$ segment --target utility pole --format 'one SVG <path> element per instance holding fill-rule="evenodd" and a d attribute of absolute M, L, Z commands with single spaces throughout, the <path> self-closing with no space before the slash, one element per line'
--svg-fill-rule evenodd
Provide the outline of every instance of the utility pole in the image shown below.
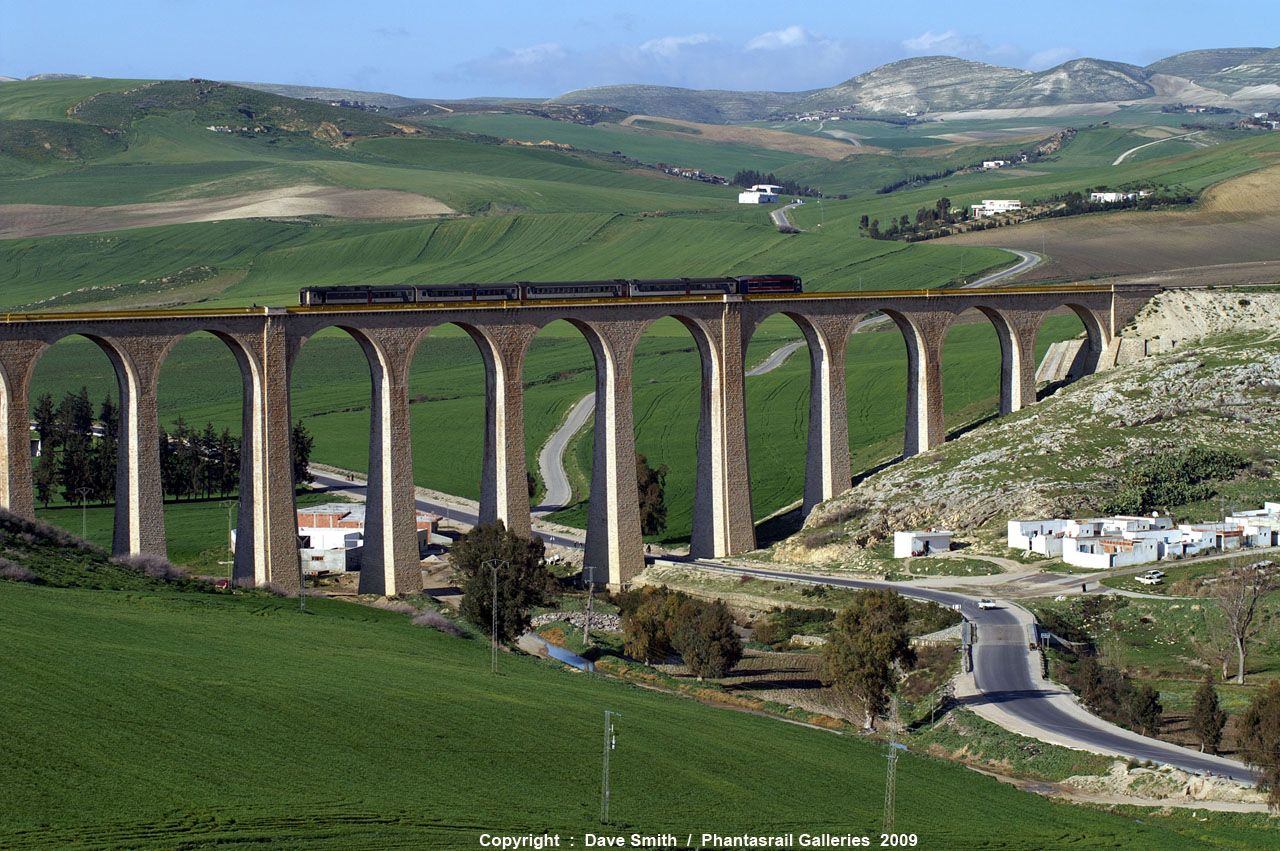
<path fill-rule="evenodd" d="M 602 759 L 602 792 L 600 818 L 602 824 L 609 824 L 610 788 L 610 752 L 616 748 L 616 736 L 613 723 L 613 718 L 622 717 L 620 713 L 605 709 L 604 716 L 604 729 Z"/>
<path fill-rule="evenodd" d="M 228 500 L 223 503 L 227 510 L 227 530 L 228 552 L 230 561 L 228 563 L 234 564 L 234 547 L 232 539 L 232 521 L 233 509 L 238 504 L 234 501 Z"/>
<path fill-rule="evenodd" d="M 90 494 L 90 489 L 86 488 L 77 488 L 76 492 L 81 500 L 81 540 L 88 540 L 88 494 Z"/>
<path fill-rule="evenodd" d="M 887 762 L 885 789 L 883 823 L 882 832 L 887 833 L 892 833 L 894 828 L 896 793 L 896 768 L 899 752 L 903 747 L 897 741 L 898 703 L 896 695 L 892 698 L 889 725 L 890 739 L 886 756 Z"/>
<path fill-rule="evenodd" d="M 594 567 L 584 567 L 584 572 L 586 572 L 588 577 L 588 595 L 585 622 L 583 628 L 583 642 L 585 646 L 590 646 L 590 628 L 592 613 L 594 594 Z"/>
<path fill-rule="evenodd" d="M 496 674 L 496 669 L 498 644 L 497 635 L 498 607 L 498 572 L 499 566 L 505 570 L 509 567 L 509 562 L 501 559 L 490 559 L 482 562 L 482 569 L 487 568 L 491 571 L 492 591 L 491 618 L 491 673 Z"/>

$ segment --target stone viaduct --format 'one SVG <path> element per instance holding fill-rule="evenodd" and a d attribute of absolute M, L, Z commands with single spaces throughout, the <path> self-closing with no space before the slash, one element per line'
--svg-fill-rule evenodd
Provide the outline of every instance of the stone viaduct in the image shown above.
<path fill-rule="evenodd" d="M 847 338 L 859 321 L 876 312 L 891 318 L 903 335 L 909 360 L 904 456 L 928 451 L 944 439 L 941 355 L 947 330 L 960 314 L 973 307 L 993 323 L 1001 346 L 1000 413 L 1013 412 L 1035 401 L 1035 335 L 1048 312 L 1068 306 L 1080 316 L 1088 335 L 1084 353 L 1092 369 L 1120 330 L 1159 288 L 1073 285 L 1027 289 L 686 297 L 675 299 L 310 308 L 262 308 L 86 313 L 8 314 L 0 325 L 0 459 L 0 506 L 29 518 L 34 512 L 29 434 L 30 381 L 40 356 L 53 342 L 70 335 L 87 336 L 107 354 L 117 375 L 121 416 L 113 551 L 165 554 L 156 396 L 160 368 L 174 345 L 188 333 L 208 331 L 227 344 L 239 364 L 243 380 L 242 470 L 234 574 L 236 581 L 299 588 L 300 576 L 290 443 L 290 371 L 303 344 L 322 329 L 342 328 L 360 344 L 367 358 L 372 386 L 367 524 L 360 590 L 391 595 L 421 589 L 416 545 L 407 375 L 417 344 L 434 328 L 449 323 L 462 327 L 478 345 L 486 370 L 485 448 L 480 501 L 482 520 L 501 520 L 518 533 L 531 532 L 526 482 L 522 371 L 526 351 L 538 329 L 563 318 L 580 330 L 593 352 L 596 376 L 594 455 L 585 560 L 608 570 L 611 586 L 624 584 L 644 567 L 637 498 L 632 399 L 633 354 L 641 334 L 654 320 L 673 316 L 689 329 L 700 353 L 702 380 L 692 554 L 714 558 L 754 549 L 745 407 L 744 354 L 754 330 L 768 316 L 783 313 L 800 326 L 811 361 L 809 434 L 804 499 L 804 511 L 847 488 L 851 480 L 846 417 L 845 356 Z"/>

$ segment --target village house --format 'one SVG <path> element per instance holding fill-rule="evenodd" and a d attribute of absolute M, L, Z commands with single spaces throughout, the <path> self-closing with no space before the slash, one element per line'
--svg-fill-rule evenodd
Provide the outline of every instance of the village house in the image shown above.
<path fill-rule="evenodd" d="M 1015 199 L 985 199 L 979 204 L 971 205 L 973 218 L 984 218 L 999 214 L 1020 211 L 1022 207 L 1022 201 Z"/>

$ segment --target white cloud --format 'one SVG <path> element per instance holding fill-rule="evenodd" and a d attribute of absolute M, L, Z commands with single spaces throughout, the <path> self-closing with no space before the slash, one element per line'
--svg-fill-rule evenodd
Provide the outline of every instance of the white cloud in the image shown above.
<path fill-rule="evenodd" d="M 982 40 L 976 36 L 964 35 L 952 30 L 936 33 L 930 30 L 912 38 L 902 40 L 901 45 L 907 50 L 920 53 L 941 53 L 959 55 L 985 54 L 989 52 Z"/>
<path fill-rule="evenodd" d="M 783 29 L 763 33 L 752 38 L 745 46 L 747 50 L 777 50 L 800 46 L 816 40 L 812 34 L 799 25 L 792 25 Z"/>
<path fill-rule="evenodd" d="M 687 35 L 669 36 L 648 40 L 639 46 L 640 52 L 671 59 L 678 54 L 685 48 L 699 46 L 717 41 L 716 37 L 703 33 L 697 33 Z"/>
<path fill-rule="evenodd" d="M 1041 70 L 1055 66 L 1080 55 L 1076 49 L 1071 47 L 1056 47 L 1042 50 L 1030 55 L 1025 62 L 1025 67 L 1032 70 Z"/>

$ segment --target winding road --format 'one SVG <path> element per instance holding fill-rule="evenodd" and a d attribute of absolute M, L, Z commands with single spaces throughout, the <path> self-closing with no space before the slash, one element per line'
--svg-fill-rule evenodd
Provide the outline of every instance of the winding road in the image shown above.
<path fill-rule="evenodd" d="M 1005 250 L 1019 256 L 1020 261 L 1013 266 L 987 275 L 960 287 L 966 289 L 983 287 L 1023 273 L 1033 268 L 1043 261 L 1043 256 L 1036 253 L 1022 250 L 1006 248 Z"/>
<path fill-rule="evenodd" d="M 818 575 L 783 572 L 698 560 L 669 560 L 670 564 L 741 576 L 746 575 L 767 579 L 852 588 L 890 588 L 906 596 L 955 607 L 976 627 L 972 675 L 956 692 L 960 702 L 978 714 L 1005 728 L 1047 742 L 1093 752 L 1160 763 L 1198 774 L 1211 774 L 1251 783 L 1255 780 L 1252 771 L 1240 762 L 1197 752 L 1126 730 L 1092 715 L 1065 689 L 1045 679 L 1040 672 L 1040 653 L 1028 650 L 1028 626 L 1035 623 L 1033 616 L 1023 608 L 1001 601 L 1000 609 L 980 610 L 976 597 L 903 583 L 857 580 Z"/>
<path fill-rule="evenodd" d="M 1119 155 L 1113 162 L 1111 166 L 1118 166 L 1127 158 L 1132 154 L 1147 147 L 1171 140 L 1185 138 L 1204 132 L 1200 130 L 1168 137 L 1139 145 L 1127 150 Z"/>

